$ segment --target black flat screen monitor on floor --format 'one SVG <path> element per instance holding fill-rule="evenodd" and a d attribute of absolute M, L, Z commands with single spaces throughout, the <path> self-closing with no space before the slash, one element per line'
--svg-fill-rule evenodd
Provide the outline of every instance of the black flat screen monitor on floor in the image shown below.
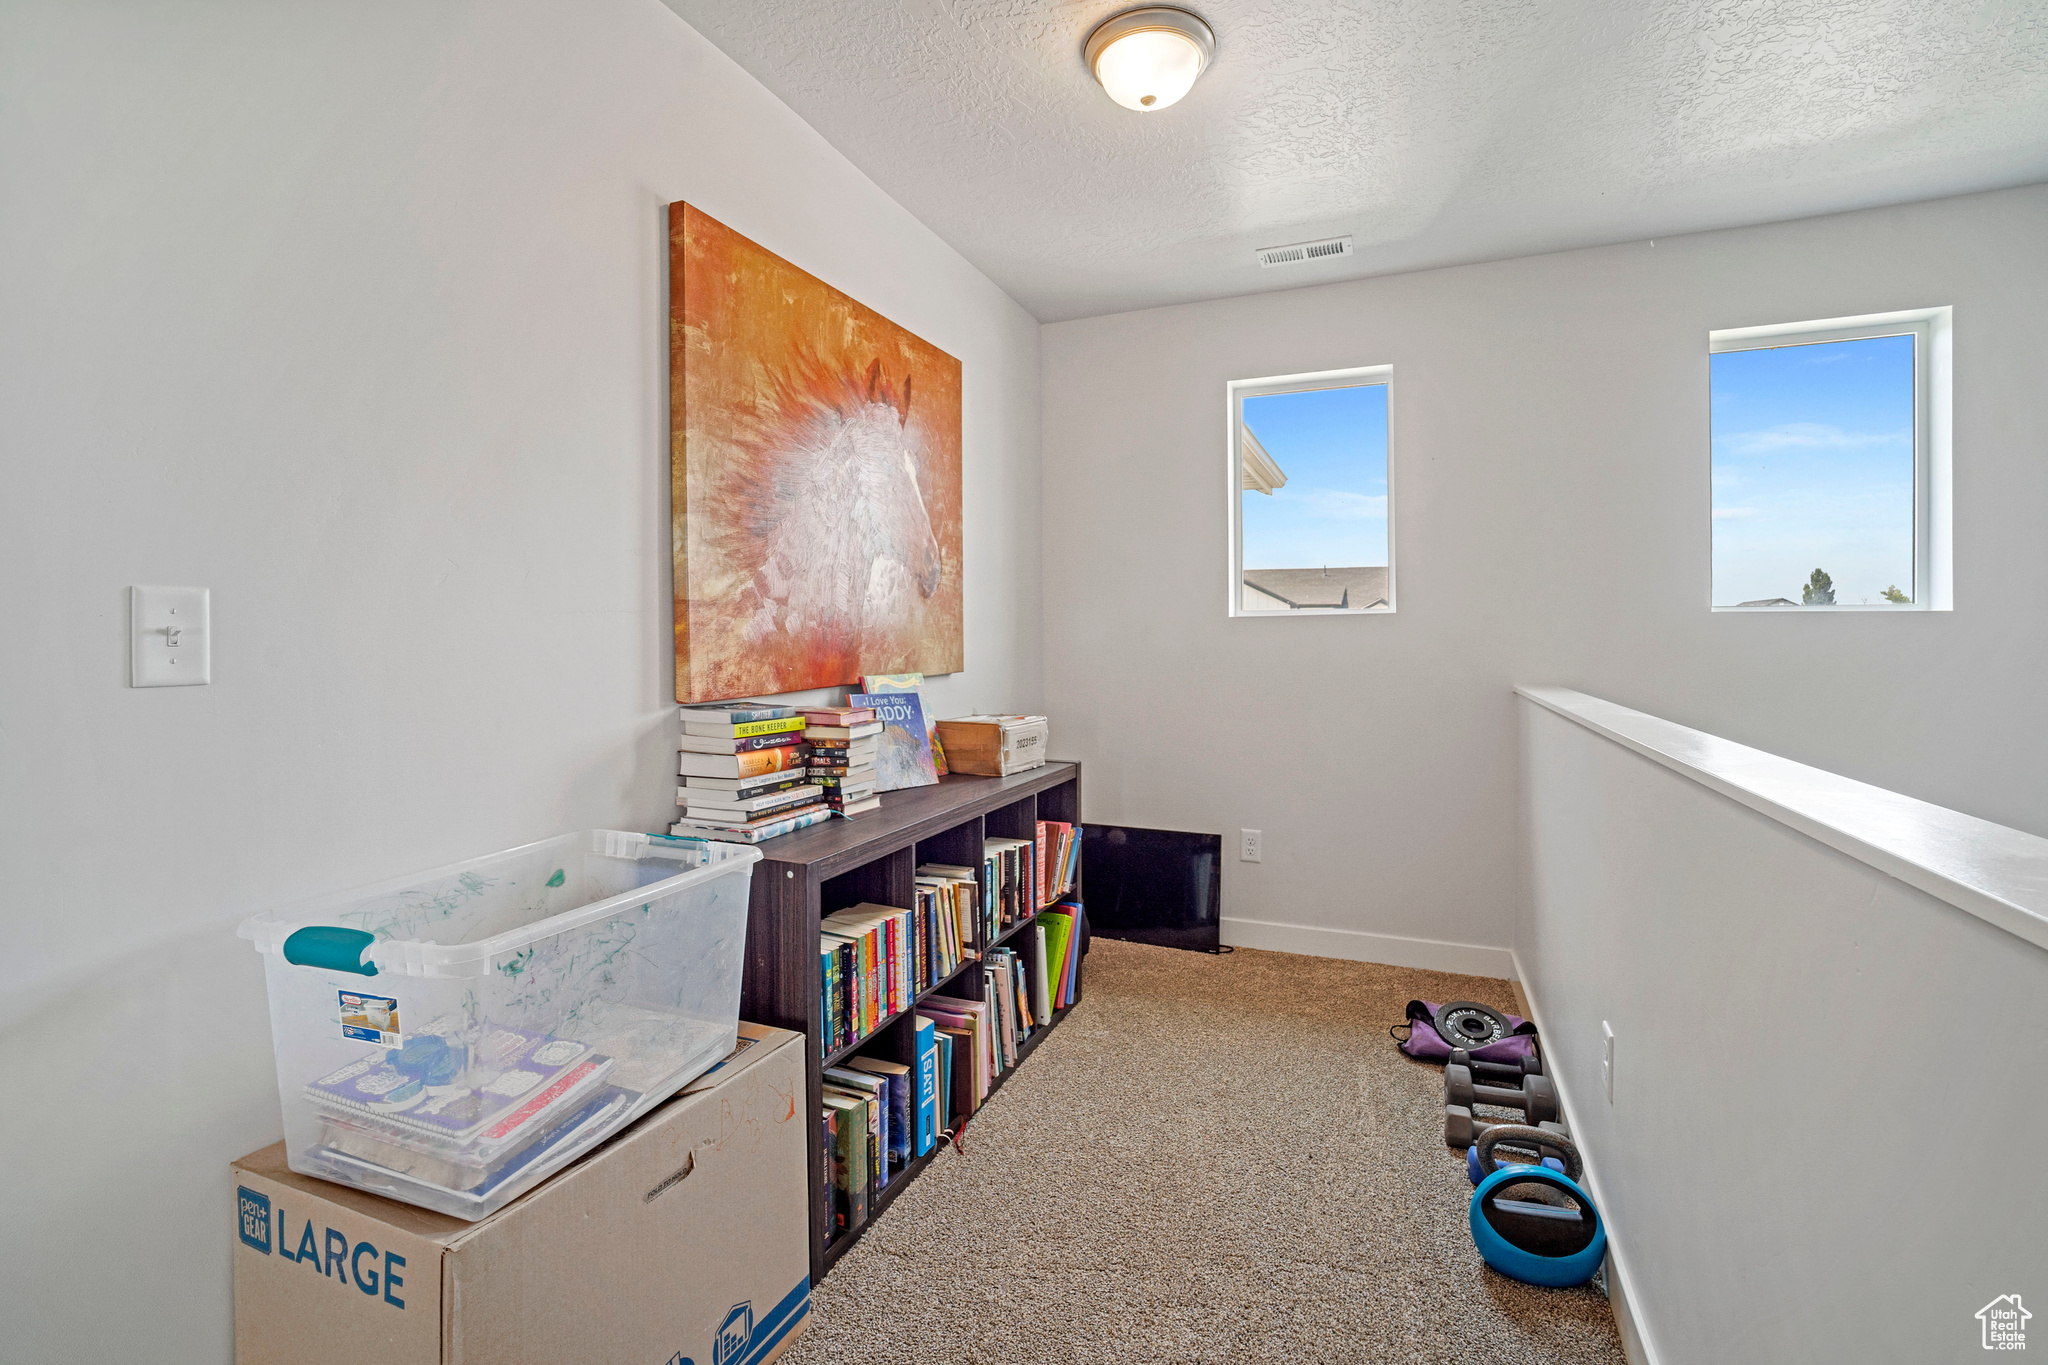
<path fill-rule="evenodd" d="M 1220 835 L 1116 826 L 1083 825 L 1086 913 L 1092 935 L 1200 951 L 1216 951 L 1220 942 Z"/>

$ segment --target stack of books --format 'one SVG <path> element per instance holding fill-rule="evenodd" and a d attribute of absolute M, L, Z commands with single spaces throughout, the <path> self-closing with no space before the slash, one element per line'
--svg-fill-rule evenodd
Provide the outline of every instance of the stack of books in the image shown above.
<path fill-rule="evenodd" d="M 810 776 L 825 792 L 826 802 L 835 814 L 848 818 L 880 806 L 875 763 L 883 725 L 871 707 L 842 707 L 805 710 L 802 737 L 810 752 Z"/>
<path fill-rule="evenodd" d="M 796 709 L 757 702 L 734 702 L 682 708 L 683 732 L 678 742 L 682 816 L 670 828 L 671 835 L 735 842 L 755 843 L 831 818 L 824 788 L 810 779 L 803 718 Z"/>

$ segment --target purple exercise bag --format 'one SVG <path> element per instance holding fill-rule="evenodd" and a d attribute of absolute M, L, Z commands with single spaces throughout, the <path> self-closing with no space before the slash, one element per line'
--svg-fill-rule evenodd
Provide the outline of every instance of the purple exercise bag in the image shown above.
<path fill-rule="evenodd" d="M 1434 1023 L 1438 1004 L 1412 999 L 1406 1006 L 1407 1039 L 1399 1040 L 1400 1050 L 1410 1057 L 1439 1064 L 1447 1063 L 1453 1048 L 1438 1032 Z M 1513 1033 L 1469 1052 L 1477 1060 L 1513 1064 L 1517 1064 L 1530 1055 L 1535 1047 L 1536 1027 L 1532 1022 L 1501 1010 Z"/>

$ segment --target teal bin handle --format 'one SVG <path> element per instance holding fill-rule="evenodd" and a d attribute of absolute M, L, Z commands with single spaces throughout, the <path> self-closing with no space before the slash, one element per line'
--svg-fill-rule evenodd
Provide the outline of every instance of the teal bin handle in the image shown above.
<path fill-rule="evenodd" d="M 362 963 L 362 954 L 375 940 L 375 936 L 367 931 L 331 926 L 308 926 L 294 931 L 284 942 L 282 951 L 286 961 L 293 964 L 349 972 L 374 977 L 378 970 L 375 963 Z"/>

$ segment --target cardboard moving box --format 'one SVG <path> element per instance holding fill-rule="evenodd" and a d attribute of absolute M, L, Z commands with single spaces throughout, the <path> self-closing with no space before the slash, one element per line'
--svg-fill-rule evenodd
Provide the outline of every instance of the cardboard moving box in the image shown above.
<path fill-rule="evenodd" d="M 1002 777 L 1044 765 L 1049 741 L 1048 718 L 1041 716 L 1008 715 L 978 715 L 936 722 L 936 729 L 944 747 L 951 772 Z"/>
<path fill-rule="evenodd" d="M 718 1069 L 579 1162 L 481 1222 L 467 1222 L 291 1172 L 281 1142 L 233 1163 L 237 1204 L 233 1267 L 236 1361 L 248 1365 L 766 1365 L 804 1330 L 809 1308 L 804 1052 L 801 1035 L 742 1024 L 740 1050 Z"/>

